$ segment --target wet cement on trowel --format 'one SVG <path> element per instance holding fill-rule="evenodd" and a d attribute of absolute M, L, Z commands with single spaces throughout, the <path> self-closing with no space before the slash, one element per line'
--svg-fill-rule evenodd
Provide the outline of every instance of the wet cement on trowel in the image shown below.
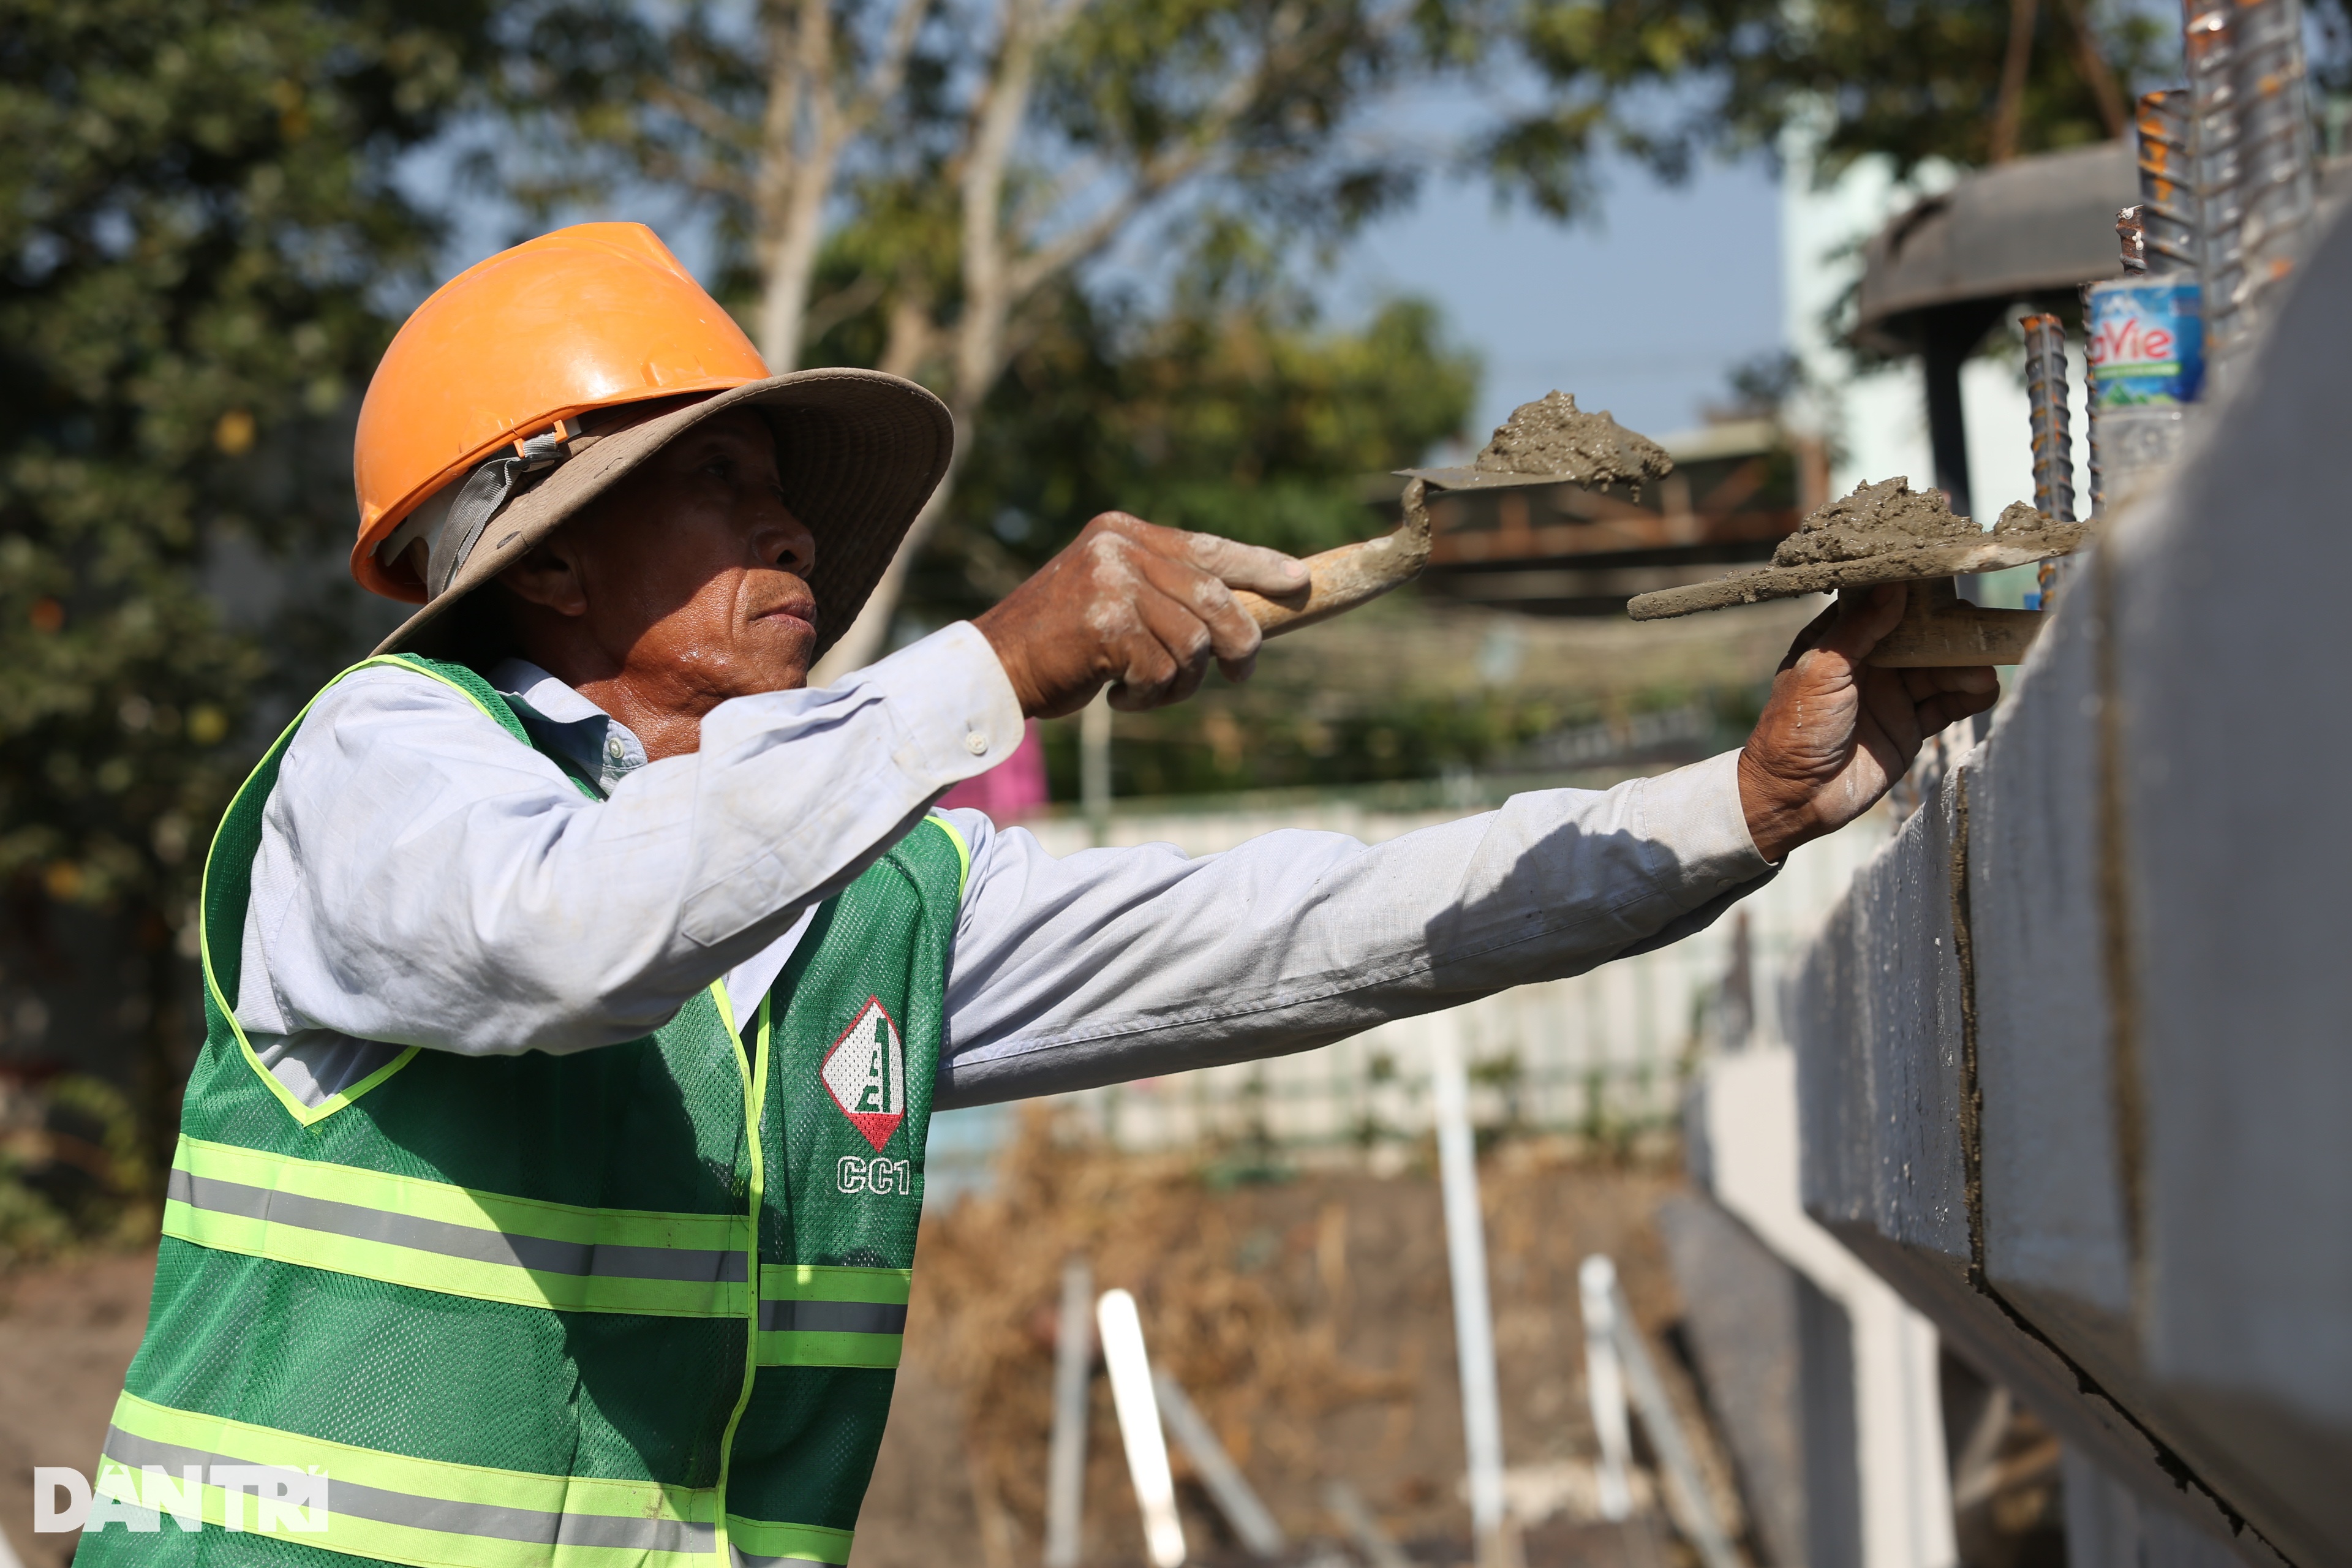
<path fill-rule="evenodd" d="M 2021 501 L 2006 508 L 1992 531 L 1981 531 L 1972 519 L 1952 513 L 1942 491 L 1914 492 L 1905 476 L 1863 486 L 1810 514 L 1776 549 L 1770 564 L 1733 573 L 1713 582 L 1638 596 L 1628 605 L 1634 619 L 1652 619 L 1774 598 L 1890 582 L 1937 578 L 2015 565 L 2070 552 L 2086 537 L 2086 525 L 2050 519 Z"/>
<path fill-rule="evenodd" d="M 2081 539 L 2082 525 L 2054 521 L 2021 501 L 2008 506 L 1989 535 L 1972 519 L 1953 513 L 1942 490 L 1912 491 L 1906 476 L 1862 485 L 1851 495 L 1827 503 L 1801 521 L 1797 530 L 1780 542 L 1770 561 L 1774 569 L 1863 561 L 1906 554 L 1923 548 L 1964 546 L 1993 542 L 2031 549 L 2069 549 Z"/>
<path fill-rule="evenodd" d="M 1654 442 L 1617 424 L 1609 411 L 1587 412 L 1578 408 L 1573 395 L 1555 389 L 1544 397 L 1516 408 L 1470 465 L 1482 472 L 1535 475 L 1591 486 L 1635 482 L 1665 475 L 1674 468 L 1671 457 Z"/>

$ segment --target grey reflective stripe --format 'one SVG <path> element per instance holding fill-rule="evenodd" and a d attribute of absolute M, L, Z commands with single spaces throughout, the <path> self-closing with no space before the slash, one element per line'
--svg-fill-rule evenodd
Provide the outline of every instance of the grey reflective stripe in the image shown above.
<path fill-rule="evenodd" d="M 446 1533 L 540 1544 L 609 1547 L 645 1552 L 716 1553 L 716 1528 L 711 1524 L 673 1520 L 549 1512 L 415 1496 L 362 1485 L 334 1477 L 328 1476 L 328 1513 Z M 248 1464 L 252 1461 L 141 1437 L 110 1426 L 103 1454 L 131 1469 L 158 1465 L 173 1475 L 191 1465 L 211 1466 Z"/>
<path fill-rule="evenodd" d="M 563 1241 L 482 1229 L 194 1175 L 175 1166 L 167 1182 L 167 1197 L 194 1208 L 492 1264 L 509 1265 L 547 1274 L 691 1282 L 742 1283 L 748 1277 L 744 1251 L 655 1247 Z"/>
<path fill-rule="evenodd" d="M 897 1335 L 904 1333 L 908 1310 L 908 1306 L 871 1303 L 804 1300 L 764 1300 L 760 1304 L 759 1329 L 762 1331 L 839 1332 Z"/>

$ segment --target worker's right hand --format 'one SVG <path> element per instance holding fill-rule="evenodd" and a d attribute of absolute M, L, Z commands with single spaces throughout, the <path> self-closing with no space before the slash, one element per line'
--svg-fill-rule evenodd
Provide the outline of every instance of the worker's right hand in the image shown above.
<path fill-rule="evenodd" d="M 1012 594 L 974 621 L 1000 658 L 1026 715 L 1055 718 L 1078 710 L 1108 682 L 1111 706 L 1133 711 L 1181 700 L 1198 689 L 1213 657 L 1230 680 L 1249 675 L 1262 637 L 1259 626 L 1233 596 L 1237 587 L 1270 596 L 1294 596 L 1308 584 L 1307 568 L 1281 552 L 1210 535 L 1154 525 L 1122 512 L 1107 512 L 1093 519 L 1073 542 Z"/>

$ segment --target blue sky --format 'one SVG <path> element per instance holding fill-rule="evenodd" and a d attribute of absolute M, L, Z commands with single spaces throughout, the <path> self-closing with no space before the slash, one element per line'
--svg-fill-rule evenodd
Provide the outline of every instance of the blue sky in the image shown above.
<path fill-rule="evenodd" d="M 1374 223 L 1341 253 L 1333 272 L 1310 279 L 1330 320 L 1360 321 L 1383 296 L 1407 292 L 1435 301 L 1454 339 L 1477 351 L 1486 372 L 1472 427 L 1474 445 L 1515 405 L 1559 386 L 1635 429 L 1659 435 L 1699 423 L 1703 404 L 1722 398 L 1729 368 L 1783 345 L 1779 190 L 1760 159 L 1736 165 L 1703 164 L 1685 185 L 1667 188 L 1631 164 L 1605 165 L 1597 174 L 1603 195 L 1594 218 L 1566 226 L 1521 209 L 1498 210 L 1484 183 L 1431 175 L 1414 206 Z M 518 219 L 496 200 L 466 195 L 455 202 L 444 277 L 508 242 Z M 690 267 L 702 264 L 707 247 L 674 202 L 644 193 L 599 216 L 651 221 Z M 415 155 L 404 173 L 413 190 L 429 202 L 450 188 L 454 157 L 447 146 Z M 1438 123 L 1460 103 L 1414 107 Z"/>
<path fill-rule="evenodd" d="M 1610 409 L 1627 426 L 1657 435 L 1697 424 L 1703 403 L 1722 398 L 1730 367 L 1783 345 L 1778 187 L 1759 161 L 1734 166 L 1706 165 L 1684 186 L 1667 189 L 1631 167 L 1604 171 L 1605 194 L 1598 222 L 1565 227 L 1523 211 L 1497 212 L 1484 186 L 1432 181 L 1414 209 L 1381 221 L 1352 245 L 1326 287 L 1331 314 L 1349 320 L 1383 292 L 1416 293 L 1436 301 L 1456 340 L 1479 351 L 1486 370 L 1474 429 L 1483 434 L 1517 405 L 1556 387 L 1576 394 L 1583 407 Z"/>

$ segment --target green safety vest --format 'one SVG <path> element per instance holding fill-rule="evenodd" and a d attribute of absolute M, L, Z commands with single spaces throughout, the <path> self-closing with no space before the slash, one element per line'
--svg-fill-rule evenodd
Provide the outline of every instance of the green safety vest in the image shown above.
<path fill-rule="evenodd" d="M 970 851 L 945 819 L 930 816 L 816 915 L 755 1016 L 738 1019 L 716 984 L 648 1037 L 570 1055 L 468 1056 L 414 1047 L 322 1105 L 305 1106 L 263 1068 L 232 1015 L 262 812 L 299 715 L 231 803 L 207 858 L 202 906 L 206 1041 L 190 1082 L 167 1196 L 151 1321 L 112 1419 L 96 1485 L 100 1497 L 148 1503 L 203 1466 L 189 1531 L 171 1514 L 85 1531 L 79 1564 L 331 1563 L 320 1551 L 396 1563 L 475 1568 L 708 1568 L 788 1560 L 844 1563 L 883 1431 L 907 1313 L 948 956 Z M 326 1510 L 304 1531 L 236 1490 L 236 1465 L 326 1472 Z M 456 689 L 526 745 L 528 733 L 495 691 L 466 668 L 405 656 L 382 659 Z"/>

